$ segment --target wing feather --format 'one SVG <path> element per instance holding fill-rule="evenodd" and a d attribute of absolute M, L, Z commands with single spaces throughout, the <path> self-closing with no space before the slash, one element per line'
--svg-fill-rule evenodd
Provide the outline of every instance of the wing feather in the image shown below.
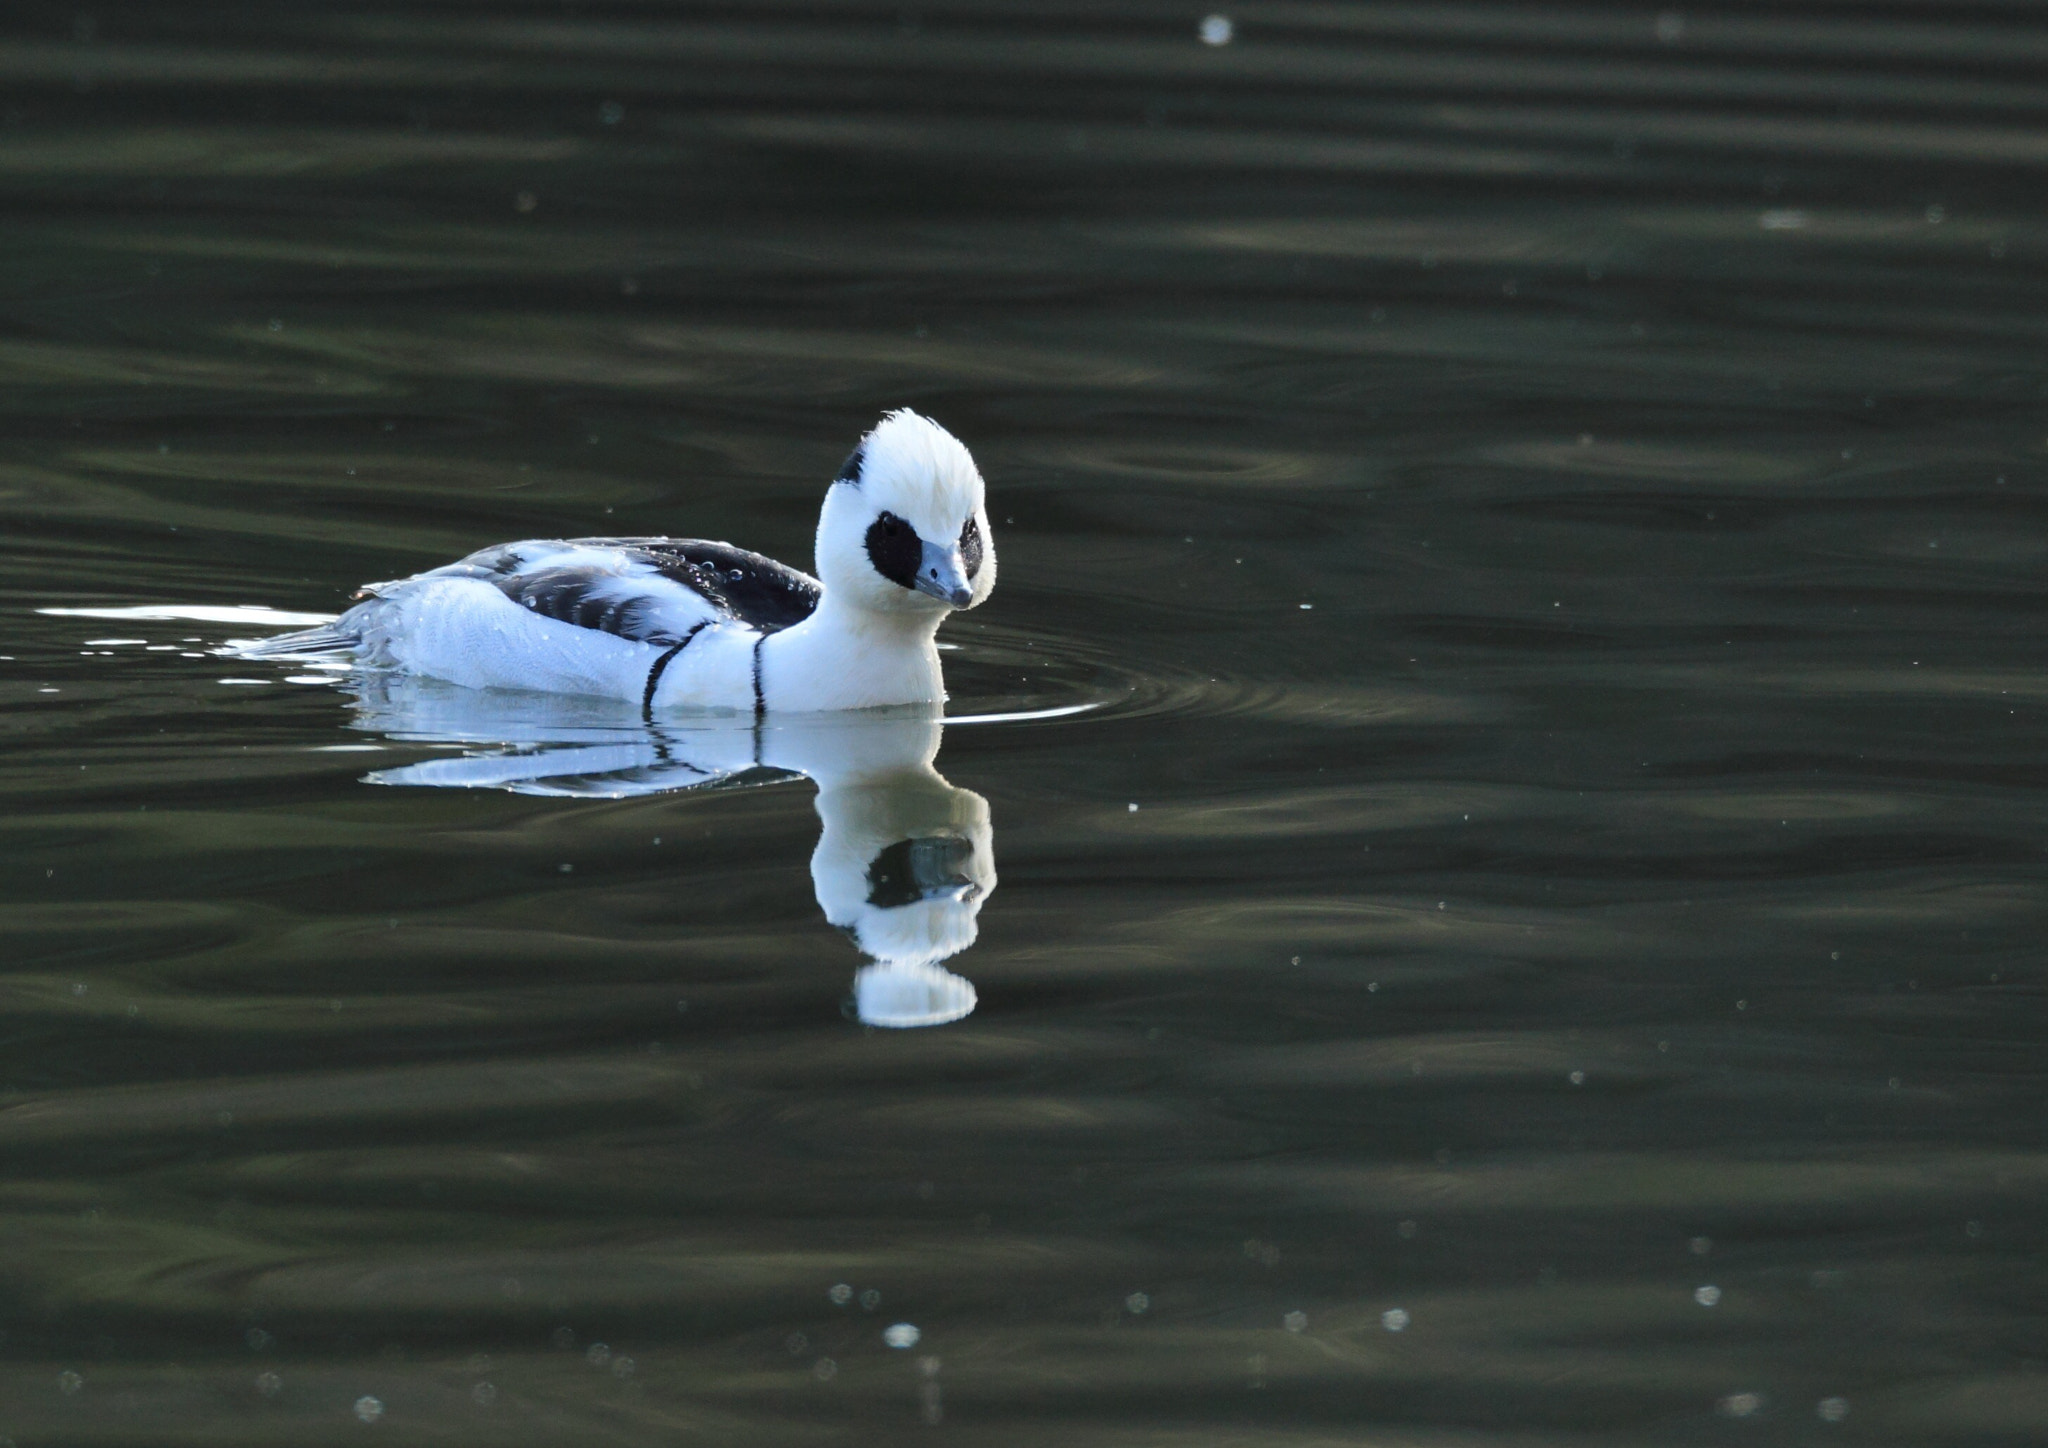
<path fill-rule="evenodd" d="M 661 538 L 590 538 L 501 545 L 434 572 L 485 578 L 519 604 L 542 616 L 640 641 L 675 644 L 705 621 L 733 621 L 767 634 L 808 618 L 818 604 L 822 587 L 811 577 L 765 556 L 718 542 Z"/>

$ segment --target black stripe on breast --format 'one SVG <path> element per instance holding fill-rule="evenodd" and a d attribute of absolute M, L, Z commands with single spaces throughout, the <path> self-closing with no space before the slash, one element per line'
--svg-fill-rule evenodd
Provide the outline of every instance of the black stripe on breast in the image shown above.
<path fill-rule="evenodd" d="M 652 705 L 659 681 L 670 664 L 711 621 L 706 620 L 693 625 L 681 640 L 665 651 L 650 668 L 643 693 L 643 717 L 651 724 L 653 716 Z"/>
<path fill-rule="evenodd" d="M 762 766 L 763 735 L 766 712 L 765 695 L 763 676 L 763 647 L 767 641 L 767 635 L 763 634 L 756 639 L 752 651 L 752 674 L 754 701 L 752 740 L 755 768 Z"/>

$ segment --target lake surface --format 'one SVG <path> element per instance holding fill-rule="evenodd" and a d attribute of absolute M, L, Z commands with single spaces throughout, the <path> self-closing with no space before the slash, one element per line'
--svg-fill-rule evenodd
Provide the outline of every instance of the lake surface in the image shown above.
<path fill-rule="evenodd" d="M 447 4 L 30 8 L 0 30 L 0 531 L 0 1162 L 0 1444 L 838 1444 L 1137 1445 L 2018 1444 L 2048 1437 L 2044 968 L 2048 559 L 2048 35 L 2005 8 L 1248 7 L 1205 43 L 1200 6 Z M 990 604 L 945 629 L 952 721 L 770 722 L 764 745 L 715 720 L 639 721 L 574 701 L 474 694 L 222 656 L 268 615 L 336 613 L 351 590 L 515 537 L 664 532 L 726 539 L 805 565 L 824 483 L 882 409 L 930 412 L 972 446 L 988 480 L 1002 578 Z"/>

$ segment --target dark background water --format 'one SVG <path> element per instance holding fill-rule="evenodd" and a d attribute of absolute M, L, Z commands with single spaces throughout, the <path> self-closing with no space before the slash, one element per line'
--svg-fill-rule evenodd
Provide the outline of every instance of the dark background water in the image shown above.
<path fill-rule="evenodd" d="M 2021 1443 L 2048 1435 L 2043 1196 L 2043 562 L 2048 559 L 2048 33 L 2023 6 L 1239 6 L 1228 45 L 1199 40 L 1200 5 L 13 5 L 0 25 L 0 729 L 0 1330 L 0 1443 L 593 1443 L 1380 1444 L 1656 1442 Z M 604 800 L 369 786 L 364 773 L 463 750 L 359 713 L 347 693 L 207 652 L 243 627 L 39 614 L 36 609 L 246 604 L 331 613 L 352 588 L 522 535 L 697 532 L 805 562 L 822 483 L 880 409 L 911 404 L 964 437 L 988 476 L 1003 574 L 989 607 L 948 627 L 955 714 L 1098 705 L 1079 716 L 949 729 L 938 767 L 989 801 L 1000 883 L 957 970 L 981 1002 L 954 1026 L 869 1031 L 841 1012 L 859 956 L 820 914 L 806 868 L 819 828 L 806 783 Z"/>

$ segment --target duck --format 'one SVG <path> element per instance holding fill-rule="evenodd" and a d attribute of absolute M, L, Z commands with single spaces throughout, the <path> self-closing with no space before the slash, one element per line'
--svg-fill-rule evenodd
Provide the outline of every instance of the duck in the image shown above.
<path fill-rule="evenodd" d="M 815 576 L 729 543 L 665 537 L 546 539 L 499 544 L 409 578 L 365 585 L 355 606 L 328 625 L 264 639 L 241 649 L 251 658 L 347 657 L 363 668 L 420 675 L 465 687 L 593 696 L 636 704 L 645 718 L 685 709 L 764 716 L 942 703 L 946 696 L 935 633 L 948 616 L 984 603 L 995 585 L 996 561 L 982 478 L 967 447 L 931 418 L 902 407 L 887 413 L 856 445 L 826 489 L 815 537 Z"/>

